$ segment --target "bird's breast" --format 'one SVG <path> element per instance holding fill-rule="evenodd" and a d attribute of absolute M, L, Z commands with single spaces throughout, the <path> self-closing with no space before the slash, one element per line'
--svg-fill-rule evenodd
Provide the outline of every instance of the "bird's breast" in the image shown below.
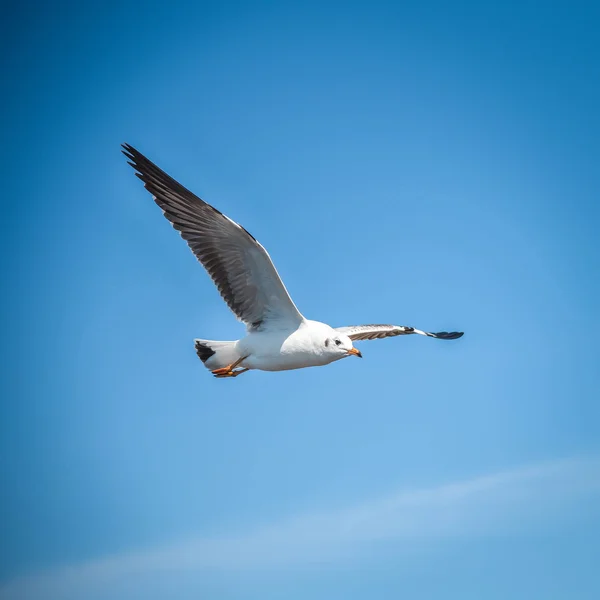
<path fill-rule="evenodd" d="M 314 366 L 321 366 L 333 362 L 329 356 L 325 356 L 309 337 L 302 334 L 303 332 L 296 331 L 291 333 L 287 332 L 265 332 L 251 333 L 240 342 L 240 350 L 248 354 L 248 358 L 243 362 L 243 366 L 253 369 L 272 371 L 288 370 Z"/>

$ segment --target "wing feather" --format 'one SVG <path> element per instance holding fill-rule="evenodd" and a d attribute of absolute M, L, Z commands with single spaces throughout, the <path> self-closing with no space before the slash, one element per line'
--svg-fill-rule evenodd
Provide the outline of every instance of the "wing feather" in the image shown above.
<path fill-rule="evenodd" d="M 129 144 L 123 144 L 123 152 L 165 216 L 186 241 L 196 257 L 208 272 L 224 300 L 237 317 L 251 329 L 265 328 L 274 323 L 301 323 L 303 319 L 280 278 L 267 251 L 249 232 L 181 185 Z"/>
<path fill-rule="evenodd" d="M 336 330 L 348 336 L 352 341 L 358 341 L 380 339 L 402 335 L 418 334 L 435 338 L 449 340 L 457 339 L 463 336 L 464 332 L 439 332 L 435 333 L 422 331 L 412 327 L 381 324 L 380 325 L 373 324 L 369 325 L 364 325 L 341 327 L 336 328 Z"/>

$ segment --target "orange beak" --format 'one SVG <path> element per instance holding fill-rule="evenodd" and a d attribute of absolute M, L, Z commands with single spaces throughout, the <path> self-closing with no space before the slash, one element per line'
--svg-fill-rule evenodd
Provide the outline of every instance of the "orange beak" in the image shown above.
<path fill-rule="evenodd" d="M 360 351 L 355 348 L 350 348 L 352 349 L 348 350 L 348 354 L 358 356 L 356 357 L 362 358 L 362 355 Z"/>

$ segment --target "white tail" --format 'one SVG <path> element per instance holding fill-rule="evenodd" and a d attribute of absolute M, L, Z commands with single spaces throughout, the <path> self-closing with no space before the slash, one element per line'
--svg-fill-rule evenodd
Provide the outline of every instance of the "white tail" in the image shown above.
<path fill-rule="evenodd" d="M 199 357 L 207 369 L 213 370 L 225 367 L 233 363 L 241 357 L 236 348 L 237 341 L 218 341 L 195 339 L 195 348 Z"/>

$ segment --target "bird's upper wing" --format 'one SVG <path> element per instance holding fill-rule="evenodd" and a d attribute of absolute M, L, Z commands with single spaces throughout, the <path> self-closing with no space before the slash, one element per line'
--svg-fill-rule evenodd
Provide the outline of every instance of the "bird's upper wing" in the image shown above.
<path fill-rule="evenodd" d="M 382 325 L 364 325 L 341 327 L 334 328 L 338 331 L 348 336 L 352 341 L 370 340 L 379 339 L 401 335 L 418 334 L 441 339 L 451 340 L 459 338 L 463 336 L 463 332 L 440 332 L 434 333 L 422 331 L 411 327 L 381 324 Z"/>
<path fill-rule="evenodd" d="M 168 175 L 130 145 L 124 143 L 123 152 L 166 217 L 186 241 L 194 254 L 208 272 L 223 298 L 235 315 L 251 329 L 265 328 L 283 323 L 301 323 L 304 319 L 290 297 L 268 254 L 261 244 L 242 227 L 192 193 Z"/>

